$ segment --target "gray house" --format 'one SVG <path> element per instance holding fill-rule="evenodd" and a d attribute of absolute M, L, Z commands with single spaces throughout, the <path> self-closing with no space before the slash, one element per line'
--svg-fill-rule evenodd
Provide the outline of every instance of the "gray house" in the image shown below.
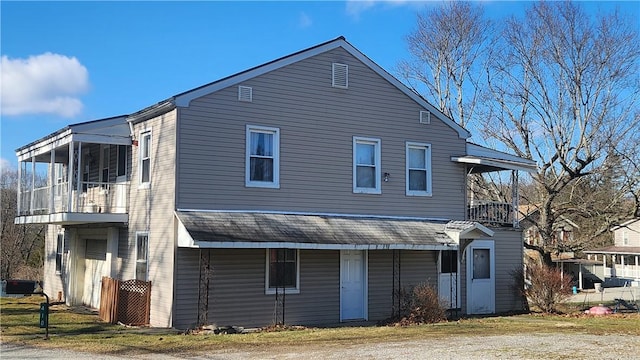
<path fill-rule="evenodd" d="M 436 286 L 449 307 L 471 315 L 519 310 L 523 304 L 512 286 L 511 270 L 522 268 L 522 239 L 516 215 L 517 201 L 508 204 L 468 199 L 467 175 L 480 172 L 509 171 L 516 182 L 518 172 L 535 170 L 534 162 L 467 142 L 471 135 L 340 37 L 186 92 L 129 115 L 71 125 L 17 150 L 20 167 L 19 213 L 16 223 L 48 223 L 44 287 L 46 293 L 60 296 L 68 303 L 99 307 L 101 276 L 152 281 L 150 325 L 158 327 L 191 328 L 200 324 L 260 326 L 282 321 L 288 324 L 317 325 L 357 320 L 380 320 L 391 316 L 397 303 L 399 290 L 426 281 Z M 44 183 L 35 173 L 47 173 Z"/>

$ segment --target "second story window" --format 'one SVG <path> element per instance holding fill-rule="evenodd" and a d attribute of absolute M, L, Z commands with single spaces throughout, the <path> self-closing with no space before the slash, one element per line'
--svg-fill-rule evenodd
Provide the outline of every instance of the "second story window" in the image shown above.
<path fill-rule="evenodd" d="M 260 187 L 279 188 L 279 129 L 257 126 L 247 126 L 246 137 L 246 154 L 245 185 L 249 187 Z"/>
<path fill-rule="evenodd" d="M 380 173 L 381 169 L 380 164 L 380 139 L 353 137 L 353 192 L 358 193 L 366 193 L 381 194 L 380 181 Z"/>
<path fill-rule="evenodd" d="M 419 196 L 430 196 L 432 191 L 431 190 L 431 147 L 429 144 L 415 143 L 406 143 L 406 195 Z"/>
<path fill-rule="evenodd" d="M 139 164 L 140 180 L 140 184 L 144 185 L 148 185 L 150 182 L 151 146 L 151 134 L 150 130 L 145 132 L 141 133 L 140 137 L 139 152 L 140 166 Z"/>

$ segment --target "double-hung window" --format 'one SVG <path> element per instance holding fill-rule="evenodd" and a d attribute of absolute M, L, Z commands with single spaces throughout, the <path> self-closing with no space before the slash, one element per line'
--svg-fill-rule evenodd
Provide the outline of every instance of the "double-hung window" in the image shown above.
<path fill-rule="evenodd" d="M 150 180 L 151 148 L 151 131 L 146 131 L 141 133 L 140 137 L 139 160 L 139 172 L 140 184 L 148 186 L 150 184 Z"/>
<path fill-rule="evenodd" d="M 148 268 L 148 233 L 136 233 L 136 259 L 135 276 L 136 280 L 148 281 L 148 276 L 147 272 Z"/>
<path fill-rule="evenodd" d="M 431 196 L 432 192 L 431 171 L 431 147 L 429 144 L 408 142 L 406 145 L 406 195 L 415 196 Z"/>
<path fill-rule="evenodd" d="M 267 249 L 266 274 L 266 294 L 273 294 L 277 292 L 295 293 L 299 293 L 299 250 L 293 249 Z"/>
<path fill-rule="evenodd" d="M 380 139 L 365 138 L 359 137 L 353 137 L 353 193 L 362 193 L 381 194 L 380 182 L 381 176 L 381 165 Z"/>
<path fill-rule="evenodd" d="M 274 128 L 248 125 L 246 129 L 246 154 L 245 185 L 249 187 L 258 187 L 279 188 L 279 128 Z"/>

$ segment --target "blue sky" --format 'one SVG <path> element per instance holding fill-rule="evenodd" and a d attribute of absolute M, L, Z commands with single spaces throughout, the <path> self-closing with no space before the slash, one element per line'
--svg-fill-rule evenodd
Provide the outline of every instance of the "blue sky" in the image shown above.
<path fill-rule="evenodd" d="M 22 2 L 0 1 L 1 28 L 0 51 L 2 58 L 2 97 L 0 167 L 16 166 L 15 149 L 55 131 L 69 124 L 131 113 L 174 95 L 275 59 L 341 36 L 392 74 L 399 60 L 408 58 L 405 38 L 415 27 L 417 13 L 437 2 L 395 1 L 357 1 L 235 2 L 213 1 L 183 2 Z M 498 19 L 511 15 L 521 15 L 528 4 L 524 2 L 483 1 L 486 15 Z M 608 11 L 617 6 L 624 12 L 640 15 L 640 1 L 621 2 L 582 2 L 587 9 Z"/>

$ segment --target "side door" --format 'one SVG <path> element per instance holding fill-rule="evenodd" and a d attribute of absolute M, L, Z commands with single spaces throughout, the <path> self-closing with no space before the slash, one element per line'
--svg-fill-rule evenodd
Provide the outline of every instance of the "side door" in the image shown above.
<path fill-rule="evenodd" d="M 491 240 L 475 240 L 466 248 L 467 272 L 467 313 L 472 314 L 489 314 L 495 312 L 495 257 L 494 242 Z"/>

